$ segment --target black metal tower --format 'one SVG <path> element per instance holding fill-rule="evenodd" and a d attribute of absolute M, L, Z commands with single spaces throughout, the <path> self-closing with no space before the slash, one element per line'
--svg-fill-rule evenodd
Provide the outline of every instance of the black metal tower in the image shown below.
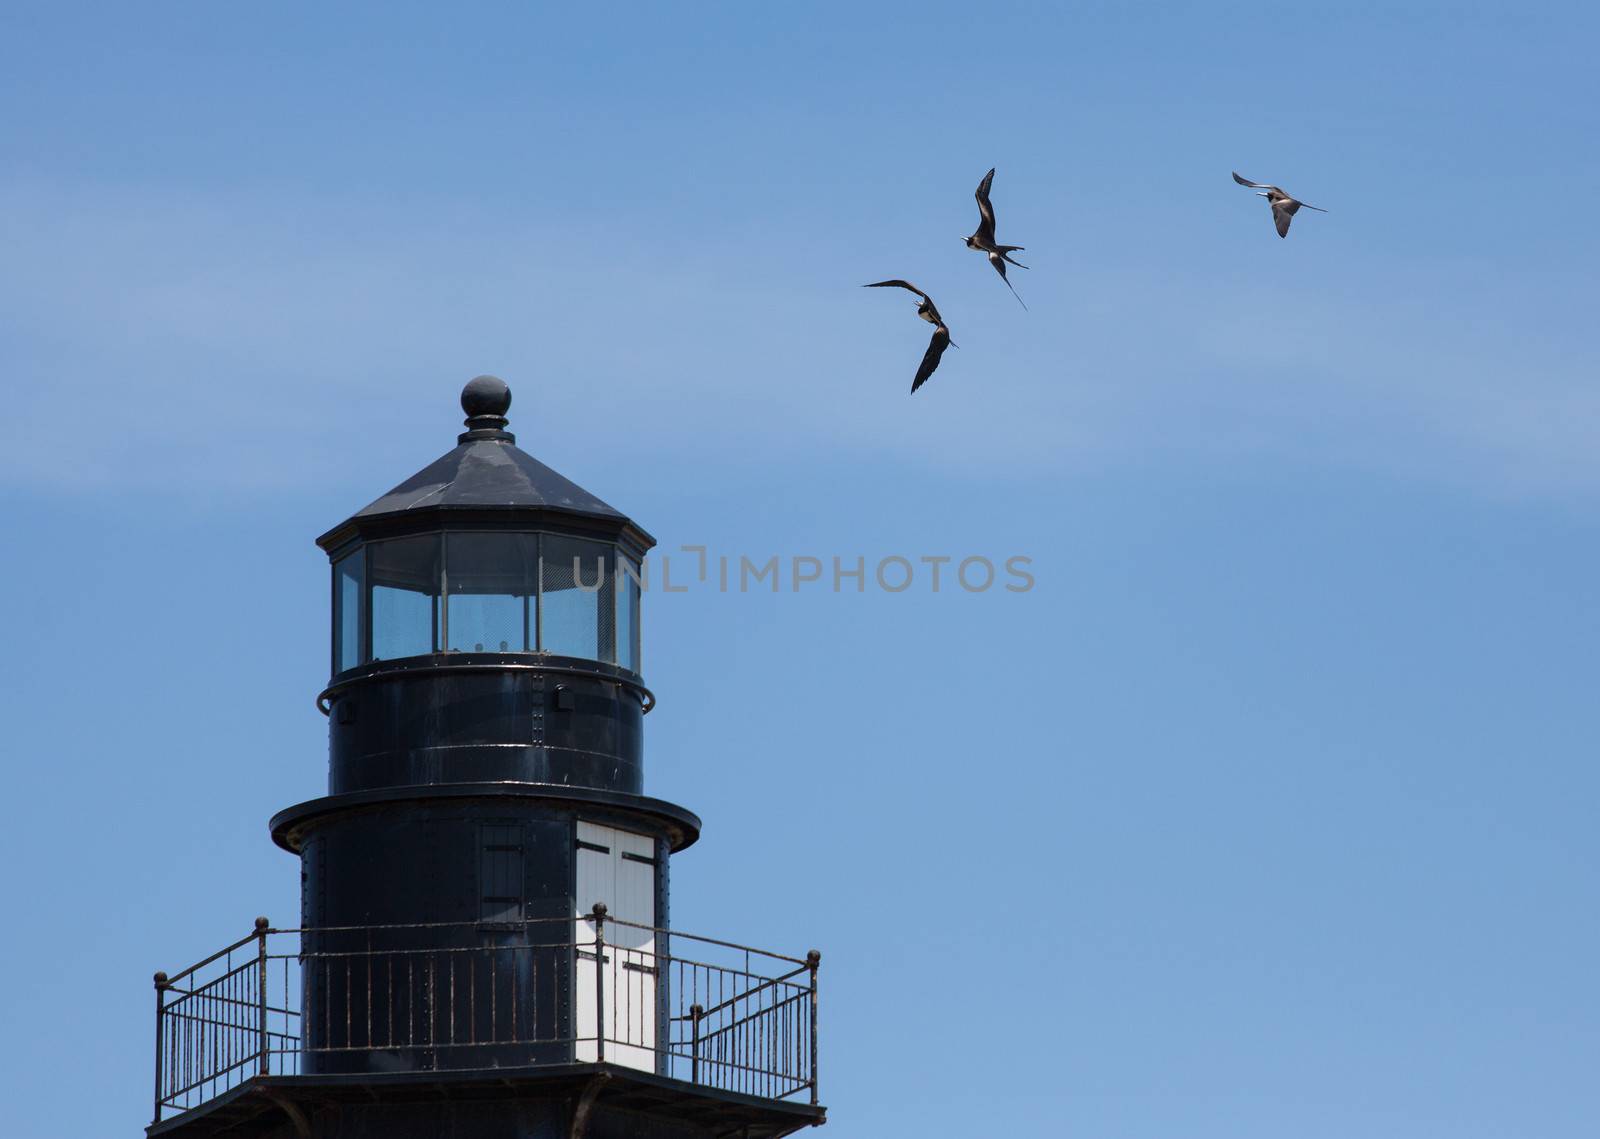
<path fill-rule="evenodd" d="M 329 794 L 282 811 L 272 821 L 273 840 L 302 859 L 301 925 L 282 930 L 259 918 L 253 932 L 183 972 L 157 975 L 155 1136 L 556 1138 L 778 1136 L 824 1120 L 816 1083 L 816 953 L 792 958 L 669 929 L 669 857 L 697 840 L 700 820 L 681 807 L 643 795 L 643 718 L 655 700 L 640 678 L 640 604 L 651 537 L 622 514 L 518 449 L 506 428 L 510 389 L 486 375 L 462 390 L 467 429 L 454 449 L 317 540 L 332 562 L 332 679 L 317 701 L 330 720 Z"/>

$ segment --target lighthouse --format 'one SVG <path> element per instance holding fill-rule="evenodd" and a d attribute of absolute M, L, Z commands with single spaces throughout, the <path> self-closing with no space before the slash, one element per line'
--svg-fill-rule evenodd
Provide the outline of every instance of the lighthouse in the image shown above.
<path fill-rule="evenodd" d="M 292 924 L 261 919 L 191 967 L 156 973 L 155 1103 L 150 1136 L 553 1138 L 779 1136 L 825 1121 L 817 1080 L 818 953 L 776 953 L 674 929 L 670 919 L 670 861 L 699 838 L 701 821 L 686 808 L 645 794 L 644 722 L 656 699 L 644 682 L 640 622 L 651 536 L 630 518 L 521 450 L 508 426 L 512 392 L 499 378 L 478 376 L 460 394 L 465 423 L 454 448 L 316 539 L 330 563 L 330 676 L 316 700 L 329 726 L 328 793 L 282 810 L 271 819 L 272 840 L 301 860 L 301 913 Z"/>

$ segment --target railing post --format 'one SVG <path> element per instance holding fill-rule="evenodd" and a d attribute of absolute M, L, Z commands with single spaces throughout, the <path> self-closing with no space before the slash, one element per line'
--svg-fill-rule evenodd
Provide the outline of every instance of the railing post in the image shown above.
<path fill-rule="evenodd" d="M 807 954 L 806 963 L 809 969 L 810 979 L 810 1100 L 812 1105 L 818 1105 L 818 1057 L 817 1053 L 818 1031 L 818 969 L 820 962 L 820 952 L 813 949 Z"/>
<path fill-rule="evenodd" d="M 267 936 L 270 923 L 266 916 L 258 916 L 255 920 L 255 932 L 258 948 L 257 959 L 258 987 L 259 1075 L 268 1075 L 270 1070 L 270 1039 L 268 1021 L 268 957 Z"/>
<path fill-rule="evenodd" d="M 153 1124 L 161 1122 L 162 1092 L 164 1073 L 164 1031 L 165 1027 L 164 998 L 168 983 L 168 977 L 165 972 L 157 971 L 153 978 L 156 997 L 156 1047 L 155 1070 L 155 1090 L 153 1112 Z"/>
<path fill-rule="evenodd" d="M 690 1016 L 692 1028 L 691 1049 L 691 1083 L 699 1084 L 699 1055 L 698 1050 L 700 1035 L 700 1023 L 704 1013 L 704 1007 L 697 1003 L 690 1007 Z"/>
<path fill-rule="evenodd" d="M 605 955 L 604 922 L 608 907 L 602 902 L 596 902 L 592 910 L 595 922 L 596 1000 L 596 1008 L 597 1062 L 605 1062 L 605 1024 L 604 973 Z"/>

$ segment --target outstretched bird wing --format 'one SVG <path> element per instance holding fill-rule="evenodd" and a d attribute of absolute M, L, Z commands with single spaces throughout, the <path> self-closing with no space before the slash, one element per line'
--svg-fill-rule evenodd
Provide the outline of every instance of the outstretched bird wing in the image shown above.
<path fill-rule="evenodd" d="M 942 324 L 938 324 L 935 329 L 927 349 L 916 374 L 910 392 L 915 393 L 931 376 L 938 366 L 945 350 L 951 342 L 949 330 Z"/>
<path fill-rule="evenodd" d="M 900 278 L 867 284 L 862 287 L 900 287 L 912 292 L 920 297 L 927 306 L 930 315 L 934 316 L 934 323 L 939 323 L 941 319 L 935 304 L 927 294 L 906 280 Z"/>
<path fill-rule="evenodd" d="M 981 216 L 980 224 L 974 236 L 979 243 L 991 245 L 995 244 L 996 220 L 990 197 L 990 190 L 996 169 L 992 168 L 981 181 L 975 193 Z"/>
<path fill-rule="evenodd" d="M 1262 184 L 1251 181 L 1242 177 L 1236 172 L 1231 172 L 1234 181 L 1239 184 L 1250 188 L 1259 189 L 1271 190 L 1283 193 L 1280 188 L 1269 184 Z"/>
<path fill-rule="evenodd" d="M 1284 198 L 1271 201 L 1271 208 L 1277 232 L 1280 238 L 1287 237 L 1292 217 L 1299 207 L 1299 203 L 1291 199 Z"/>
<path fill-rule="evenodd" d="M 901 279 L 892 279 L 868 284 L 862 287 L 899 287 L 909 290 L 925 300 L 931 302 L 927 294 L 908 281 Z"/>

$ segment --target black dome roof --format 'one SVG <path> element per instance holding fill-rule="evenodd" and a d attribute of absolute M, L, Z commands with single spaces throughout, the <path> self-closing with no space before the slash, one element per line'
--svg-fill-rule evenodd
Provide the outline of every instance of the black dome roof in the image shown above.
<path fill-rule="evenodd" d="M 316 540 L 327 551 L 366 527 L 362 524 L 423 511 L 548 511 L 591 519 L 607 530 L 630 530 L 643 549 L 655 544 L 627 516 L 515 446 L 515 436 L 504 429 L 511 395 L 503 380 L 482 375 L 467 383 L 461 398 L 469 430 L 459 436 L 457 446 Z"/>

